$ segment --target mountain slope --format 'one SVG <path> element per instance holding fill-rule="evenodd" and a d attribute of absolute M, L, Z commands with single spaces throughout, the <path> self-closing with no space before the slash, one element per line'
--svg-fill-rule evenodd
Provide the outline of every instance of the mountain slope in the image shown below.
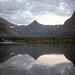
<path fill-rule="evenodd" d="M 72 16 L 72 17 L 65 21 L 64 25 L 63 25 L 55 31 L 58 33 L 56 33 L 56 37 L 63 38 L 75 38 L 75 11 Z"/>
<path fill-rule="evenodd" d="M 5 36 L 10 37 L 15 37 L 20 36 L 18 33 L 11 28 L 6 24 L 3 22 L 4 21 L 0 19 L 0 36 L 5 37 Z M 8 21 L 7 23 L 9 23 Z"/>
<path fill-rule="evenodd" d="M 14 29 L 17 31 L 25 37 L 49 37 L 53 36 L 54 32 L 54 30 L 58 28 L 60 26 L 56 25 L 58 26 L 47 25 L 43 25 L 39 23 L 38 23 L 35 19 L 32 23 L 27 26 L 20 26 Z"/>
<path fill-rule="evenodd" d="M 1 22 L 6 25 L 12 28 L 14 28 L 19 25 L 15 25 L 2 18 L 0 16 L 0 22 Z"/>

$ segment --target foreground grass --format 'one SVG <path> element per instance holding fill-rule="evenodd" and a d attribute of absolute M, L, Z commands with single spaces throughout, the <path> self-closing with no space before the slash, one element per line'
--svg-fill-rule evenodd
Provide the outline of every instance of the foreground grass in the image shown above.
<path fill-rule="evenodd" d="M 23 39 L 21 40 L 9 40 L 13 42 L 26 43 L 75 43 L 75 39 Z"/>

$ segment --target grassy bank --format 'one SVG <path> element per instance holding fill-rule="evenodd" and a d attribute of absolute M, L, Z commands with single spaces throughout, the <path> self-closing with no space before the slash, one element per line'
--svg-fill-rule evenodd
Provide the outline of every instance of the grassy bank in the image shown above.
<path fill-rule="evenodd" d="M 25 43 L 75 43 L 75 38 L 70 38 L 58 39 L 54 37 L 33 37 L 35 38 L 31 37 L 0 37 L 1 41 L 8 42 L 12 42 Z"/>
<path fill-rule="evenodd" d="M 31 38 L 33 39 L 29 38 L 28 39 L 16 40 L 9 40 L 13 42 L 26 43 L 75 43 L 75 39 L 39 39 Z"/>

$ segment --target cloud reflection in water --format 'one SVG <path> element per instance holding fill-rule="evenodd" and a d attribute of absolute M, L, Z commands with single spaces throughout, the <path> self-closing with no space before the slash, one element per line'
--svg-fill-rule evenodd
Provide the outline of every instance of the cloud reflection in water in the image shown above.
<path fill-rule="evenodd" d="M 9 59 L 0 65 L 0 75 L 74 75 L 75 73 L 75 69 L 72 63 L 71 61 L 70 63 L 70 61 L 66 59 L 64 55 L 58 55 L 52 54 L 54 55 L 50 54 L 52 55 L 47 54 L 49 55 L 43 55 L 41 56 L 36 60 L 30 56 L 26 54 L 24 55 L 19 55 L 21 54 L 18 55 L 13 57 Z"/>

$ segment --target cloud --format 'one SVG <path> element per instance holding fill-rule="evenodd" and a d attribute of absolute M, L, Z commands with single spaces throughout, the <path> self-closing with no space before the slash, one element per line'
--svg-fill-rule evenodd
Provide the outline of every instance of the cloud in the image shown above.
<path fill-rule="evenodd" d="M 56 64 L 55 63 L 52 67 L 51 64 L 48 65 L 48 60 L 55 61 L 59 60 L 57 61 L 59 61 L 60 58 L 62 60 L 64 58 L 60 57 L 58 56 L 60 55 L 55 55 L 58 57 L 55 57 L 59 59 L 56 59 L 55 58 L 53 55 L 47 55 L 49 56 L 44 55 L 38 58 L 40 59 L 38 59 L 40 62 L 41 57 L 43 59 L 41 60 L 45 60 L 41 62 L 43 63 L 38 63 L 38 61 L 37 60 L 33 60 L 35 59 L 33 58 L 27 54 L 25 55 L 19 55 L 21 54 L 18 55 L 13 57 L 4 62 L 5 63 L 0 64 L 0 74 L 3 75 L 70 75 L 68 74 L 74 75 L 75 73 L 75 69 L 72 63 L 70 62 L 66 62 L 64 61 L 60 63 Z M 45 62 L 47 62 L 46 64 L 42 64 Z M 48 58 L 46 60 L 44 59 L 43 58 Z M 55 60 L 53 60 L 54 58 Z M 51 59 L 48 59 L 49 58 Z"/>
<path fill-rule="evenodd" d="M 21 3 L 15 0 L 7 0 L 5 1 L 1 1 L 0 4 L 0 13 L 9 14 L 16 14 L 18 10 L 26 10 L 27 8 L 25 2 L 22 3 L 21 1 Z"/>
<path fill-rule="evenodd" d="M 34 13 L 35 15 L 35 13 L 38 14 L 38 13 L 41 14 L 51 12 L 53 12 L 58 8 L 59 4 L 59 0 L 57 0 L 57 3 L 56 1 L 48 0 L 43 0 L 45 1 L 41 0 L 36 1 L 32 0 L 33 1 L 32 5 L 30 1 L 29 3 L 32 7 L 30 10 L 30 12 Z"/>
<path fill-rule="evenodd" d="M 0 0 L 0 16 L 6 19 L 7 20 L 11 21 L 9 22 L 20 23 L 25 23 L 26 24 L 33 20 L 34 18 L 35 17 L 39 15 L 45 14 L 43 15 L 50 13 L 48 14 L 52 13 L 59 16 L 71 16 L 71 15 L 73 12 L 75 8 L 75 0 Z"/>

